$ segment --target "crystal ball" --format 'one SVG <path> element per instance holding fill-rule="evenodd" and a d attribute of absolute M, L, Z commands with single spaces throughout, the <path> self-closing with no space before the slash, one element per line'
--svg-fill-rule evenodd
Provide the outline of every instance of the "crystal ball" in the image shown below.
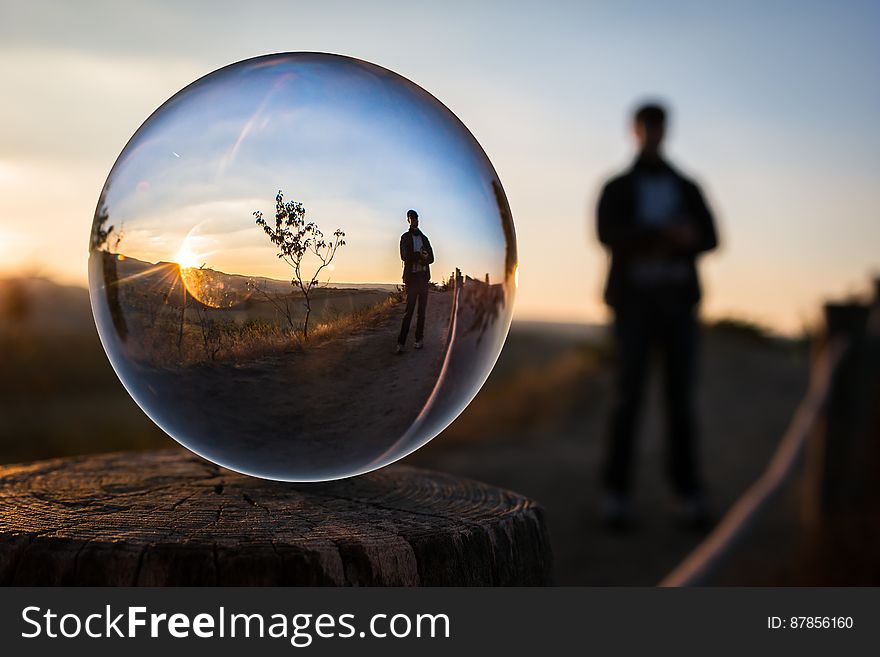
<path fill-rule="evenodd" d="M 248 475 L 287 481 L 321 481 L 357 475 L 397 461 L 438 435 L 470 402 L 488 376 L 502 348 L 511 320 L 517 265 L 515 234 L 509 205 L 496 172 L 477 140 L 451 111 L 420 86 L 380 66 L 344 56 L 315 53 L 285 53 L 248 59 L 207 74 L 170 98 L 143 123 L 119 155 L 100 194 L 90 236 L 89 279 L 92 308 L 103 346 L 122 383 L 144 412 L 177 442 L 212 462 Z"/>

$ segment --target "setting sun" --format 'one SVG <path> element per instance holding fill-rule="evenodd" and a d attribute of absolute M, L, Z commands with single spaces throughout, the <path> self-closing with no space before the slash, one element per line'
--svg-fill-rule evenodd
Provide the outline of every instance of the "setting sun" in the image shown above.
<path fill-rule="evenodd" d="M 196 268 L 200 267 L 199 256 L 193 252 L 186 241 L 183 242 L 175 257 L 175 262 L 177 262 L 182 269 L 192 268 Z"/>

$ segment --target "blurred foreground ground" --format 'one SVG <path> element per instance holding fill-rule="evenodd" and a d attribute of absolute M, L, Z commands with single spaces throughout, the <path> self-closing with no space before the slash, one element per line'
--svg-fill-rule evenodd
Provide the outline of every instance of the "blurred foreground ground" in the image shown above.
<path fill-rule="evenodd" d="M 654 585 L 697 544 L 701 536 L 680 530 L 675 523 L 675 504 L 665 477 L 664 424 L 656 376 L 652 379 L 649 406 L 642 425 L 635 500 L 638 524 L 634 531 L 624 535 L 606 532 L 601 523 L 599 476 L 612 383 L 608 350 L 603 338 L 587 328 L 537 324 L 515 326 L 495 373 L 477 400 L 445 434 L 408 458 L 411 463 L 453 472 L 515 490 L 540 501 L 546 508 L 554 553 L 556 583 L 590 585 Z M 703 430 L 702 459 L 711 502 L 716 515 L 724 511 L 762 472 L 806 387 L 808 362 L 804 348 L 763 338 L 746 331 L 716 328 L 704 331 L 699 413 Z M 733 564 L 726 583 L 743 584 L 769 583 L 768 578 L 791 577 L 777 569 L 757 568 L 749 564 Z M 797 502 L 778 509 L 774 527 L 785 522 L 785 532 L 796 542 L 798 515 Z M 781 544 L 759 547 L 763 566 L 790 558 Z"/>
<path fill-rule="evenodd" d="M 654 585 L 701 540 L 675 526 L 673 502 L 663 474 L 664 452 L 663 419 L 654 385 L 642 430 L 636 499 L 639 525 L 631 534 L 608 534 L 600 525 L 598 475 L 610 396 L 610 358 L 604 330 L 596 327 L 535 323 L 516 323 L 490 381 L 463 415 L 439 437 L 405 460 L 409 463 L 467 476 L 530 496 L 545 506 L 554 551 L 556 584 L 619 585 Z M 4 325 L 0 338 L 0 462 L 9 463 L 63 455 L 169 446 L 173 442 L 144 416 L 116 379 L 94 332 L 85 289 L 60 287 L 47 281 L 30 280 L 11 297 L 6 289 Z M 806 388 L 809 364 L 805 347 L 800 343 L 771 339 L 743 326 L 719 326 L 704 330 L 699 399 L 704 470 L 714 511 L 720 515 L 762 471 Z M 793 584 L 835 581 L 827 574 L 805 571 L 799 526 L 798 484 L 794 484 L 776 503 L 718 578 L 718 584 Z"/>

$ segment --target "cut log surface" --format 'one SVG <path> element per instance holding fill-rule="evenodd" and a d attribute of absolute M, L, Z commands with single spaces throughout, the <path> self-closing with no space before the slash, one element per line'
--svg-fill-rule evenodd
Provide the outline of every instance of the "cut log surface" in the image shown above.
<path fill-rule="evenodd" d="M 288 484 L 257 479 L 227 471 L 181 449 L 60 459 L 0 467 L 0 583 L 8 585 L 119 585 L 124 586 L 223 585 L 540 585 L 548 583 L 550 567 L 549 545 L 541 507 L 520 495 L 460 477 L 395 465 L 357 478 L 318 484 Z"/>

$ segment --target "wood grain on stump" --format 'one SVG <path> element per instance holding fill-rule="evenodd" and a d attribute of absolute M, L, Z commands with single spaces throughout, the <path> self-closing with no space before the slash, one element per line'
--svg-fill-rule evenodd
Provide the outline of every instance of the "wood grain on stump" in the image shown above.
<path fill-rule="evenodd" d="M 251 478 L 222 469 L 181 449 L 81 457 L 0 467 L 0 583 L 26 585 L 536 585 L 549 583 L 549 545 L 540 506 L 522 496 L 474 481 L 410 467 L 392 466 L 361 477 L 319 484 L 288 484 Z"/>

